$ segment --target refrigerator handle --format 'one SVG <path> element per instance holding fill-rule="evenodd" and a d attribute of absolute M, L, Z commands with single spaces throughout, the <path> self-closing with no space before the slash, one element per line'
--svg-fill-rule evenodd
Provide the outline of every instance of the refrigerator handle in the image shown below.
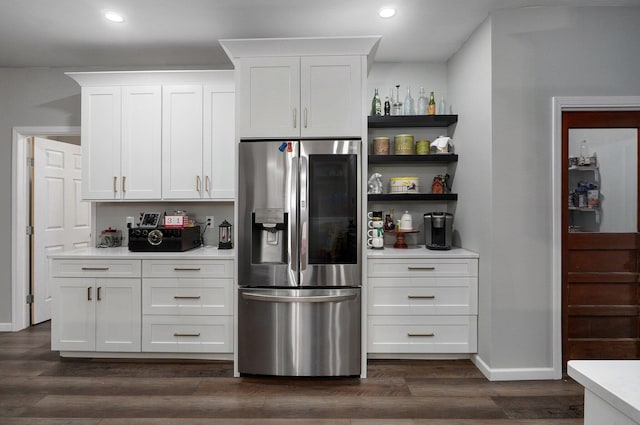
<path fill-rule="evenodd" d="M 300 161 L 301 165 L 300 170 L 300 191 L 299 214 L 300 226 L 299 224 L 300 232 L 300 273 L 304 272 L 307 268 L 308 258 L 308 217 L 308 159 L 301 156 Z M 302 281 L 302 275 L 300 279 Z"/>
<path fill-rule="evenodd" d="M 299 170 L 297 157 L 293 157 L 291 160 L 291 177 L 289 194 L 290 192 L 289 219 L 289 241 L 288 254 L 290 259 L 289 266 L 290 277 L 297 286 L 298 284 L 299 259 L 298 240 L 298 235 L 297 231 L 298 227 L 298 219 L 299 221 L 297 210 L 298 198 Z"/>
<path fill-rule="evenodd" d="M 358 294 L 330 295 L 300 296 L 285 296 L 249 293 L 242 293 L 242 298 L 247 300 L 267 302 L 298 303 L 322 303 L 350 301 L 356 298 Z"/>

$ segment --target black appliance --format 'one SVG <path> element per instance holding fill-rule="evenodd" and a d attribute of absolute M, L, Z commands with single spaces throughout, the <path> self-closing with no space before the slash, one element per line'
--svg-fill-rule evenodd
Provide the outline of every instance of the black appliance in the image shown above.
<path fill-rule="evenodd" d="M 451 249 L 452 243 L 453 221 L 453 215 L 449 213 L 441 212 L 424 213 L 424 223 L 425 245 L 427 249 L 436 250 L 447 250 Z"/>
<path fill-rule="evenodd" d="M 128 247 L 130 251 L 143 252 L 181 252 L 196 248 L 201 246 L 200 226 L 193 227 L 175 228 L 166 227 L 146 228 L 130 228 Z"/>

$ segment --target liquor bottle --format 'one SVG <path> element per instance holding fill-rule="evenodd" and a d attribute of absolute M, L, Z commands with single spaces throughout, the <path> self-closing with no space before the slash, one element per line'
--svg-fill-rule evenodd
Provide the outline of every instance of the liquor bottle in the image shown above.
<path fill-rule="evenodd" d="M 407 87 L 407 93 L 405 97 L 404 106 L 404 115 L 413 115 L 415 114 L 414 105 L 414 101 L 411 95 L 410 91 L 410 87 Z"/>
<path fill-rule="evenodd" d="M 420 95 L 418 101 L 417 115 L 425 115 L 427 112 L 427 107 L 428 101 L 426 96 L 425 93 L 424 87 L 420 87 Z"/>
<path fill-rule="evenodd" d="M 380 116 L 382 112 L 382 107 L 380 99 L 378 92 L 378 90 L 376 87 L 374 96 L 372 102 L 371 112 L 371 116 Z"/>
<path fill-rule="evenodd" d="M 427 114 L 430 115 L 435 115 L 436 113 L 436 103 L 434 97 L 434 92 L 432 91 L 431 90 L 430 95 L 427 110 Z"/>
<path fill-rule="evenodd" d="M 403 105 L 399 98 L 399 89 L 400 85 L 396 85 L 396 95 L 395 102 L 392 103 L 392 115 L 400 116 L 404 113 L 402 107 Z"/>
<path fill-rule="evenodd" d="M 391 109 L 391 105 L 388 95 L 386 98 L 385 96 L 384 109 L 384 115 L 389 117 Z"/>

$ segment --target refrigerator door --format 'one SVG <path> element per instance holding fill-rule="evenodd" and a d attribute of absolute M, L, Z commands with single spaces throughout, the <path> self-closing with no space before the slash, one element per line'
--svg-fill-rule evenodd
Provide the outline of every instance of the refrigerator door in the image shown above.
<path fill-rule="evenodd" d="M 297 234 L 298 174 L 298 141 L 242 141 L 239 145 L 238 214 L 238 285 L 243 286 L 298 286 L 299 247 Z"/>
<path fill-rule="evenodd" d="M 276 289 L 240 288 L 238 300 L 238 369 L 240 373 L 286 376 L 348 376 L 359 375 L 361 366 L 361 299 L 360 288 L 323 289 Z"/>
<path fill-rule="evenodd" d="M 321 287 L 338 286 L 361 286 L 361 271 L 359 259 L 361 254 L 360 230 L 361 226 L 361 167 L 360 162 L 361 140 L 319 140 L 319 141 L 300 141 L 300 192 L 299 196 L 300 222 L 300 285 Z"/>

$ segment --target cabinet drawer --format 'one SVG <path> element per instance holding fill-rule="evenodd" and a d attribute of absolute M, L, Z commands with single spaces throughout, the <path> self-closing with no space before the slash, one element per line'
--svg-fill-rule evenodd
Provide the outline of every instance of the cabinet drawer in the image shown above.
<path fill-rule="evenodd" d="M 233 260 L 144 260 L 142 266 L 142 273 L 143 277 L 201 278 L 209 277 L 220 278 L 233 278 Z"/>
<path fill-rule="evenodd" d="M 75 259 L 51 259 L 51 277 L 141 277 L 141 260 L 97 260 Z"/>
<path fill-rule="evenodd" d="M 181 315 L 231 315 L 233 311 L 233 279 L 186 279 L 180 282 L 170 279 L 162 279 L 144 278 L 142 284 L 143 314 Z"/>
<path fill-rule="evenodd" d="M 368 353 L 475 353 L 477 349 L 477 316 L 368 316 Z"/>
<path fill-rule="evenodd" d="M 458 277 L 454 278 L 368 278 L 369 289 L 368 302 L 368 313 L 374 315 L 468 315 L 477 313 L 477 279 L 473 277 Z"/>
<path fill-rule="evenodd" d="M 206 353 L 233 353 L 233 323 L 232 316 L 143 316 L 142 337 L 142 351 L 153 352 Z"/>
<path fill-rule="evenodd" d="M 463 276 L 477 276 L 478 270 L 478 263 L 477 259 L 369 259 L 368 264 L 368 277 L 414 277 Z"/>

